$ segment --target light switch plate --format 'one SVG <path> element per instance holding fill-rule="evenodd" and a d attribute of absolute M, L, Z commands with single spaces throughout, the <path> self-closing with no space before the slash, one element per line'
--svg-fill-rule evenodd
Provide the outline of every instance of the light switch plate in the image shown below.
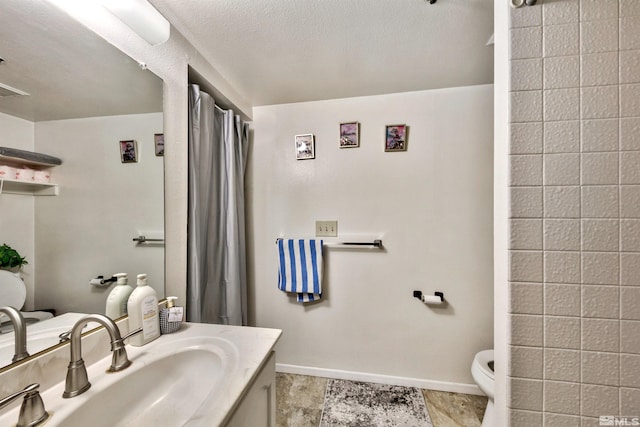
<path fill-rule="evenodd" d="M 316 221 L 316 231 L 315 233 L 316 237 L 338 237 L 338 223 L 335 219 L 330 221 Z"/>

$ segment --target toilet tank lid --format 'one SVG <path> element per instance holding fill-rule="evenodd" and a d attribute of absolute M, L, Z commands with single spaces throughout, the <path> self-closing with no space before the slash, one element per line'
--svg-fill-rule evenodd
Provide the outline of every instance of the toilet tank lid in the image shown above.
<path fill-rule="evenodd" d="M 24 283 L 18 274 L 4 270 L 0 270 L 0 307 L 10 306 L 19 310 L 23 308 L 26 298 L 26 288 Z"/>

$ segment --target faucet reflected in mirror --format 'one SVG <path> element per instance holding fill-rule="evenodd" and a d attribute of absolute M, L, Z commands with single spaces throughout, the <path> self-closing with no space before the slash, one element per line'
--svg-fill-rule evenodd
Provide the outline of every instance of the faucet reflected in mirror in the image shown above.
<path fill-rule="evenodd" d="M 0 307 L 0 313 L 3 313 L 8 316 L 13 325 L 15 346 L 14 355 L 11 361 L 14 363 L 23 359 L 29 356 L 27 349 L 27 335 L 26 326 L 22 314 L 16 309 L 12 307 Z"/>

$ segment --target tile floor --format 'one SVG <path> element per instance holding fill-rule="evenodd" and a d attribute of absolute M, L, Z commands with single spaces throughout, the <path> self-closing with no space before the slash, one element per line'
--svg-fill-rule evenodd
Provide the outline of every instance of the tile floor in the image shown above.
<path fill-rule="evenodd" d="M 276 399 L 277 427 L 317 427 L 321 419 L 328 379 L 319 377 L 276 373 Z M 434 427 L 480 427 L 487 400 L 485 396 L 480 396 L 443 392 L 431 390 L 422 390 L 430 417 Z"/>

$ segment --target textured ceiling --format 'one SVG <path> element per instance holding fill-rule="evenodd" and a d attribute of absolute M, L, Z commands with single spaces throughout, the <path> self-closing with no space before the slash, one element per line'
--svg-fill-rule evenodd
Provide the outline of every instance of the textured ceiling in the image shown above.
<path fill-rule="evenodd" d="M 154 112 L 162 111 L 162 81 L 150 72 L 141 69 L 136 62 L 54 6 L 43 0 L 0 0 L 0 55 L 5 61 L 0 64 L 0 83 L 28 92 L 29 96 L 12 96 L 0 97 L 0 112 L 33 121 Z"/>
<path fill-rule="evenodd" d="M 493 83 L 493 46 L 486 45 L 493 32 L 493 0 L 439 0 L 434 5 L 425 0 L 150 0 L 156 7 L 252 105 L 263 105 Z"/>

